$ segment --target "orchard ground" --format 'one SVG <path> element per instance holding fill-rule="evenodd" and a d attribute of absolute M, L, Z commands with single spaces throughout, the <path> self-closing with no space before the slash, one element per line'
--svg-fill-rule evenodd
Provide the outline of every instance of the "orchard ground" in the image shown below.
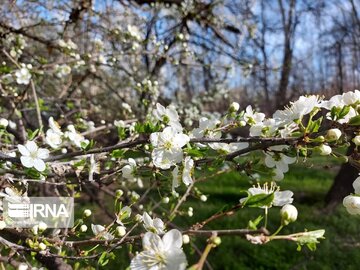
<path fill-rule="evenodd" d="M 264 245 L 254 245 L 239 236 L 223 236 L 220 247 L 211 251 L 208 261 L 213 269 L 278 269 L 360 269 L 360 217 L 349 215 L 341 203 L 333 212 L 326 211 L 324 207 L 324 198 L 331 185 L 339 167 L 335 160 L 330 158 L 315 157 L 304 163 L 300 161 L 291 167 L 281 184 L 281 190 L 289 189 L 294 192 L 294 204 L 299 211 L 298 220 L 285 228 L 281 234 L 288 234 L 306 230 L 326 229 L 325 238 L 317 246 L 317 250 L 313 252 L 304 246 L 301 251 L 297 251 L 297 246 L 294 242 L 274 241 Z M 196 185 L 200 190 L 210 198 L 207 202 L 203 202 L 198 199 L 189 199 L 181 208 L 194 207 L 194 217 L 178 216 L 175 223 L 179 226 L 187 228 L 196 222 L 203 220 L 227 206 L 237 205 L 241 196 L 239 191 L 249 188 L 249 178 L 237 172 L 231 172 L 207 180 Z M 261 209 L 244 209 L 239 210 L 234 216 L 222 218 L 207 225 L 204 229 L 246 228 L 249 219 L 254 220 L 257 216 L 264 213 Z M 123 248 L 115 252 L 119 254 L 115 260 L 110 259 L 108 264 L 102 269 L 127 269 L 129 262 L 127 258 L 127 250 Z M 275 231 L 280 221 L 279 212 L 280 208 L 274 206 L 269 212 L 269 230 Z M 190 265 L 196 262 L 199 258 L 195 251 L 191 254 L 189 245 L 184 245 Z M 198 238 L 194 244 L 202 250 L 206 244 L 206 238 Z M 93 219 L 98 219 L 95 206 L 91 206 L 95 211 Z M 79 264 L 77 269 L 83 269 Z"/>

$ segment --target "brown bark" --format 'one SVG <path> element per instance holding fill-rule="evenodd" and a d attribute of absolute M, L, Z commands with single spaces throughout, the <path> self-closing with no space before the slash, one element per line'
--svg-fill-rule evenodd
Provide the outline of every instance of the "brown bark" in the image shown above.
<path fill-rule="evenodd" d="M 359 171 L 349 163 L 344 163 L 341 167 L 336 177 L 335 178 L 332 186 L 328 192 L 325 198 L 325 202 L 328 207 L 333 207 L 337 205 L 342 202 L 343 198 L 350 194 L 354 192 L 352 184 L 357 177 L 359 173 Z M 354 149 L 354 145 L 351 145 L 347 151 L 347 156 L 349 156 L 353 153 Z"/>

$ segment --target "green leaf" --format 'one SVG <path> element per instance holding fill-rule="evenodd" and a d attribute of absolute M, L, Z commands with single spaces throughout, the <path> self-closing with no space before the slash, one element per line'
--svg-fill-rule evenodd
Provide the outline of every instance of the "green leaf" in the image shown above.
<path fill-rule="evenodd" d="M 257 228 L 257 227 L 263 218 L 263 216 L 259 215 L 261 216 L 259 216 L 254 220 L 249 220 L 248 224 L 248 228 L 254 230 L 258 229 Z"/>
<path fill-rule="evenodd" d="M 111 153 L 111 157 L 116 158 L 121 158 L 125 155 L 124 154 L 126 151 L 122 149 L 115 149 L 117 150 L 113 150 Z"/>
<path fill-rule="evenodd" d="M 37 129 L 34 131 L 33 131 L 29 129 L 27 129 L 28 140 L 33 140 L 39 132 L 41 130 Z"/>
<path fill-rule="evenodd" d="M 242 204 L 245 206 L 253 207 L 257 207 L 270 206 L 274 199 L 274 193 L 269 194 L 261 193 L 262 194 L 250 195 L 249 195 L 245 202 Z"/>
<path fill-rule="evenodd" d="M 308 250 L 315 251 L 316 249 L 316 244 L 319 243 L 318 239 L 324 239 L 324 236 L 325 230 L 321 229 L 322 230 L 319 230 L 307 232 L 302 233 L 301 236 L 297 237 L 296 242 L 297 240 L 298 245 L 305 245 L 310 249 Z"/>
<path fill-rule="evenodd" d="M 356 115 L 358 116 L 353 117 L 349 120 L 348 124 L 352 126 L 356 126 L 360 125 L 360 115 Z"/>

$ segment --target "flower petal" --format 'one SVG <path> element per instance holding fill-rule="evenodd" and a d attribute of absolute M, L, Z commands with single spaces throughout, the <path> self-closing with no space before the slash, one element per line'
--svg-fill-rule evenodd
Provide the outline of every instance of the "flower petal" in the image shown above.
<path fill-rule="evenodd" d="M 31 168 L 34 166 L 34 159 L 31 157 L 25 156 L 21 156 L 23 157 L 20 157 L 21 162 L 24 167 Z"/>
<path fill-rule="evenodd" d="M 35 152 L 38 150 L 38 147 L 34 141 L 28 141 L 25 145 L 28 150 L 30 153 Z"/>
<path fill-rule="evenodd" d="M 20 145 L 19 143 L 18 148 L 19 152 L 24 156 L 29 156 L 30 154 L 30 153 L 27 148 L 23 145 Z"/>
<path fill-rule="evenodd" d="M 172 229 L 165 234 L 162 239 L 164 244 L 164 248 L 167 250 L 175 247 L 177 248 L 181 248 L 183 243 L 182 242 L 182 234 L 176 229 Z"/>
<path fill-rule="evenodd" d="M 48 149 L 40 148 L 39 150 L 38 148 L 37 157 L 40 159 L 45 159 L 49 157 L 49 151 Z"/>
<path fill-rule="evenodd" d="M 35 169 L 39 171 L 40 172 L 44 171 L 46 167 L 45 163 L 42 159 L 36 158 L 37 159 L 33 159 L 34 163 L 34 165 Z"/>

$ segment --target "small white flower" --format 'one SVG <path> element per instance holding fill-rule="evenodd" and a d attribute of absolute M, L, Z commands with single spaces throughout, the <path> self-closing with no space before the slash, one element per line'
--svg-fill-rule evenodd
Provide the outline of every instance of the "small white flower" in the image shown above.
<path fill-rule="evenodd" d="M 289 157 L 282 153 L 279 153 L 279 151 L 283 151 L 287 147 L 285 146 L 273 146 L 269 149 L 273 150 L 278 152 L 266 152 L 265 155 L 265 165 L 269 168 L 274 168 L 275 166 L 275 178 L 276 180 L 280 180 L 283 178 L 283 174 L 287 172 L 289 170 L 289 166 L 288 165 L 293 163 L 297 160 L 296 159 L 295 157 Z"/>
<path fill-rule="evenodd" d="M 292 222 L 296 221 L 298 215 L 298 211 L 297 211 L 296 207 L 290 204 L 285 204 L 280 211 L 280 214 L 282 219 L 282 223 L 283 225 L 287 225 Z"/>
<path fill-rule="evenodd" d="M 341 136 L 342 134 L 340 130 L 336 128 L 328 130 L 327 134 L 326 135 L 326 139 L 329 141 L 334 141 L 338 140 Z"/>
<path fill-rule="evenodd" d="M 203 194 L 203 195 L 200 196 L 200 200 L 204 202 L 208 201 L 207 200 L 207 196 Z"/>
<path fill-rule="evenodd" d="M 28 69 L 24 67 L 15 72 L 16 80 L 17 83 L 20 84 L 28 85 L 30 81 L 31 77 L 31 75 Z"/>
<path fill-rule="evenodd" d="M 183 155 L 182 147 L 188 143 L 190 139 L 187 135 L 178 132 L 172 127 L 167 127 L 161 132 L 155 132 L 150 135 L 150 140 L 152 144 L 155 148 L 152 152 L 152 159 L 155 166 L 164 169 L 169 169 L 173 165 L 182 161 Z"/>
<path fill-rule="evenodd" d="M 131 37 L 135 38 L 135 39 L 140 41 L 141 39 L 141 34 L 137 26 L 132 25 L 128 25 L 127 28 L 127 30 Z"/>
<path fill-rule="evenodd" d="M 188 186 L 189 185 L 193 183 L 192 175 L 193 167 L 194 167 L 194 163 L 193 159 L 190 158 L 192 157 L 186 157 L 184 163 L 184 167 L 182 175 L 182 180 L 184 184 Z"/>
<path fill-rule="evenodd" d="M 91 224 L 91 226 L 93 233 L 96 237 L 102 238 L 106 240 L 113 240 L 114 238 L 114 236 L 108 232 L 107 232 L 105 227 L 101 225 L 97 225 Z"/>
<path fill-rule="evenodd" d="M 165 226 L 163 222 L 160 218 L 156 218 L 152 219 L 147 212 L 144 212 L 143 215 L 144 228 L 148 231 L 151 232 L 158 234 L 160 234 L 164 233 Z"/>
<path fill-rule="evenodd" d="M 49 150 L 41 148 L 38 148 L 38 147 L 34 141 L 29 141 L 24 145 L 18 145 L 18 149 L 19 151 L 22 155 L 20 158 L 22 165 L 28 168 L 36 167 L 35 168 L 35 169 L 41 172 L 45 170 L 46 166 L 44 161 L 43 160 L 49 157 Z"/>
<path fill-rule="evenodd" d="M 117 220 L 116 221 L 117 223 L 122 225 L 123 224 L 122 221 L 130 217 L 132 212 L 131 208 L 128 206 L 124 206 L 119 212 L 117 216 Z"/>
<path fill-rule="evenodd" d="M 360 215 L 360 197 L 358 196 L 349 195 L 345 197 L 343 201 L 343 205 L 345 206 L 347 211 L 352 215 Z"/>
<path fill-rule="evenodd" d="M 129 164 L 124 166 L 121 170 L 122 172 L 123 177 L 127 179 L 132 180 L 134 179 L 134 174 L 136 170 L 137 166 L 136 162 L 133 158 L 129 158 L 128 161 Z"/>
<path fill-rule="evenodd" d="M 66 128 L 68 128 L 68 131 L 65 132 L 65 137 L 69 138 L 70 141 L 74 143 L 77 147 L 81 148 L 81 144 L 84 143 L 88 144 L 89 142 L 89 140 L 85 139 L 83 135 L 82 135 L 76 131 L 74 126 L 72 125 L 70 125 Z"/>
<path fill-rule="evenodd" d="M 48 145 L 54 149 L 56 149 L 60 147 L 62 143 L 61 135 L 60 135 L 51 129 L 48 129 L 46 133 L 45 141 Z"/>
<path fill-rule="evenodd" d="M 65 64 L 59 66 L 58 65 L 56 66 L 55 67 L 56 76 L 60 78 L 64 77 L 70 74 L 71 72 L 71 67 Z"/>
<path fill-rule="evenodd" d="M 287 204 L 291 204 L 293 201 L 293 192 L 289 190 L 282 191 L 281 192 L 279 187 L 273 182 L 271 182 L 270 187 L 269 189 L 268 183 L 265 183 L 262 188 L 258 182 L 258 185 L 248 189 L 248 191 L 253 197 L 253 195 L 262 194 L 270 194 L 274 193 L 274 198 L 270 206 L 283 206 Z M 242 198 L 241 200 L 240 198 L 240 203 L 242 203 L 248 198 Z"/>
<path fill-rule="evenodd" d="M 256 124 L 263 121 L 265 117 L 265 114 L 263 113 L 254 112 L 251 105 L 248 105 L 245 110 L 244 119 L 247 123 L 252 124 Z"/>
<path fill-rule="evenodd" d="M 313 109 L 317 107 L 321 107 L 320 104 L 320 100 L 319 96 L 313 95 L 309 95 L 311 96 L 300 96 L 300 97 L 297 101 L 293 102 L 291 102 L 291 105 L 283 110 L 279 110 L 275 112 L 273 117 L 277 120 L 280 121 L 284 122 L 284 124 L 289 124 L 296 120 L 300 119 L 304 116 L 308 114 L 313 111 Z"/>
<path fill-rule="evenodd" d="M 199 126 L 198 128 L 194 128 L 191 133 L 191 136 L 195 138 L 205 138 L 203 137 L 209 138 L 220 139 L 221 137 L 221 131 L 217 130 L 216 129 L 220 121 L 214 118 L 210 119 L 206 117 L 201 117 L 199 120 Z M 198 145 L 202 147 L 205 147 L 205 145 L 199 143 Z M 209 144 L 211 146 L 216 144 Z"/>
<path fill-rule="evenodd" d="M 186 270 L 187 262 L 185 254 L 182 249 L 183 242 L 181 233 L 178 230 L 174 229 L 168 232 L 161 238 L 157 235 L 148 231 L 144 236 L 142 240 L 143 248 L 144 250 L 138 254 L 131 262 L 130 267 L 131 270 Z"/>
<path fill-rule="evenodd" d="M 153 114 L 155 118 L 159 121 L 163 121 L 166 124 L 172 127 L 177 131 L 180 132 L 182 131 L 182 127 L 180 123 L 178 114 L 174 107 L 172 106 L 171 105 L 165 108 L 164 106 L 159 103 L 156 104 L 156 109 L 154 109 Z"/>

